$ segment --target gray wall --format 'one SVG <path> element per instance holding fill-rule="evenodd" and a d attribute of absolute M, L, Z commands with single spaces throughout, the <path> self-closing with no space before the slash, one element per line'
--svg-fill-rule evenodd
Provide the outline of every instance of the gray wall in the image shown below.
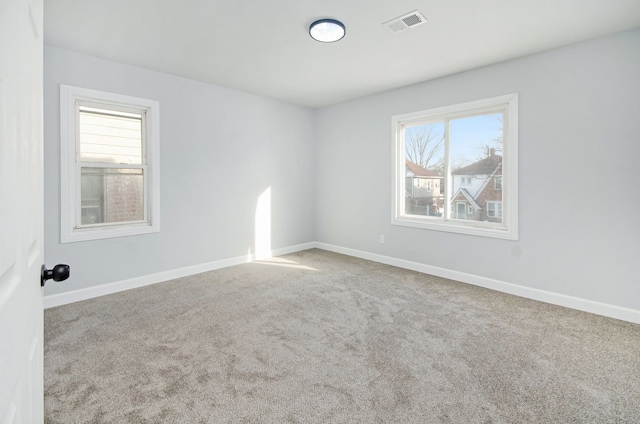
<path fill-rule="evenodd" d="M 45 45 L 44 97 L 45 137 L 45 257 L 46 264 L 67 263 L 72 267 L 72 277 L 65 283 L 47 285 L 45 294 L 49 295 L 174 269 L 247 255 L 255 249 L 255 216 L 258 197 L 271 186 L 271 248 L 276 249 L 313 241 L 315 237 L 315 157 L 315 118 L 312 110 L 219 87 L 79 54 Z M 160 101 L 161 187 L 161 233 L 66 244 L 60 244 L 60 186 L 59 83 L 156 100 Z"/>
<path fill-rule="evenodd" d="M 421 263 L 529 287 L 640 310 L 640 281 L 634 265 L 640 260 L 640 82 L 640 31 L 636 30 L 567 47 L 320 109 L 317 119 L 317 241 Z M 391 115 L 491 97 L 519 92 L 519 242 L 391 226 Z M 386 244 L 379 244 L 379 234 L 386 234 Z"/>
<path fill-rule="evenodd" d="M 254 250 L 254 219 L 258 198 L 268 186 L 272 189 L 272 249 L 313 241 L 379 254 L 528 287 L 640 310 L 640 287 L 634 265 L 640 257 L 640 224 L 636 215 L 640 207 L 640 29 L 571 46 L 336 105 L 315 111 L 231 90 L 45 46 L 45 259 L 49 266 L 62 261 L 72 265 L 72 278 L 64 284 L 48 284 L 46 295 L 244 255 Z M 391 115 L 519 92 L 519 154 L 520 240 L 510 241 L 391 226 Z M 61 245 L 59 241 L 59 83 L 160 100 L 161 108 L 161 233 Z M 386 244 L 379 244 L 379 234 L 386 234 Z"/>

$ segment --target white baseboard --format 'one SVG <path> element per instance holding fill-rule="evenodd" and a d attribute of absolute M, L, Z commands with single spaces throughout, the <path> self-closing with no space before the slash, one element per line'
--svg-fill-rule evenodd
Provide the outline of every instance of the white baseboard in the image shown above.
<path fill-rule="evenodd" d="M 514 284 L 466 273 L 405 260 L 324 243 L 316 242 L 315 247 L 321 249 L 398 267 L 470 284 L 522 297 L 543 302 L 630 322 L 640 324 L 640 310 L 622 307 L 547 291 Z"/>
<path fill-rule="evenodd" d="M 250 262 L 260 259 L 276 256 L 280 256 L 313 248 L 317 248 L 432 275 L 478 286 L 531 299 L 635 323 L 640 324 L 640 310 L 631 309 L 580 298 L 537 289 L 461 272 L 391 257 L 319 242 L 311 242 L 273 250 L 256 258 L 255 254 L 248 255 L 191 266 L 101 285 L 58 294 L 44 296 L 44 305 L 45 309 L 157 283 L 209 271 Z"/>
<path fill-rule="evenodd" d="M 115 293 L 192 275 L 250 262 L 257 260 L 275 256 L 279 256 L 316 247 L 316 244 L 312 242 L 273 250 L 259 255 L 258 257 L 254 254 L 200 264 L 143 276 L 125 280 L 67 292 L 58 294 L 49 295 L 44 297 L 44 307 L 45 309 Z"/>

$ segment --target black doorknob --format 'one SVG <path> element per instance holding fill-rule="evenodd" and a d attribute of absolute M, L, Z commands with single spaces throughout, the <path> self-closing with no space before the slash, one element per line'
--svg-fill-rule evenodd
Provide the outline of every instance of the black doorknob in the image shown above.
<path fill-rule="evenodd" d="M 61 281 L 65 280 L 69 277 L 70 273 L 70 266 L 63 264 L 59 264 L 55 266 L 51 270 L 47 270 L 46 266 L 42 264 L 41 271 L 41 286 L 44 286 L 47 280 L 52 279 L 55 281 Z"/>

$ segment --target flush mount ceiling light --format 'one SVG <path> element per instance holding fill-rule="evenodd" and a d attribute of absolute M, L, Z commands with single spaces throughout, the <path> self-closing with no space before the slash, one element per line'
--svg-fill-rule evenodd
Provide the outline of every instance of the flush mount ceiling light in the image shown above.
<path fill-rule="evenodd" d="M 335 42 L 343 38 L 346 33 L 345 26 L 339 21 L 332 19 L 321 19 L 312 23 L 309 28 L 309 33 L 312 38 L 320 42 L 328 43 Z"/>

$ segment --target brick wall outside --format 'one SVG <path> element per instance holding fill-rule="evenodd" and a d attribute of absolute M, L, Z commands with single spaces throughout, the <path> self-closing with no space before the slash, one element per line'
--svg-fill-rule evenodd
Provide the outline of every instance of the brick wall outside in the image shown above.
<path fill-rule="evenodd" d="M 502 171 L 501 167 L 491 179 L 476 199 L 479 205 L 483 208 L 482 210 L 481 219 L 491 222 L 502 222 L 502 218 L 489 217 L 487 214 L 488 207 L 487 206 L 487 201 L 498 201 L 502 202 L 502 190 L 495 190 L 495 176 L 502 176 Z"/>
<path fill-rule="evenodd" d="M 464 202 L 467 207 L 466 220 L 497 222 L 502 222 L 502 218 L 493 217 L 489 217 L 487 213 L 488 210 L 487 201 L 497 201 L 502 202 L 502 190 L 495 190 L 495 177 L 503 175 L 501 167 L 490 179 L 484 188 L 476 198 L 474 199 L 481 208 L 480 210 L 474 210 L 473 214 L 468 212 L 468 207 L 471 205 L 463 194 L 459 193 L 452 199 L 451 206 L 451 217 L 457 217 L 457 207 L 456 202 Z"/>
<path fill-rule="evenodd" d="M 112 222 L 135 221 L 144 219 L 144 196 L 143 179 L 142 175 L 121 174 L 119 175 L 109 175 L 105 177 L 106 188 L 105 217 L 105 222 Z"/>

